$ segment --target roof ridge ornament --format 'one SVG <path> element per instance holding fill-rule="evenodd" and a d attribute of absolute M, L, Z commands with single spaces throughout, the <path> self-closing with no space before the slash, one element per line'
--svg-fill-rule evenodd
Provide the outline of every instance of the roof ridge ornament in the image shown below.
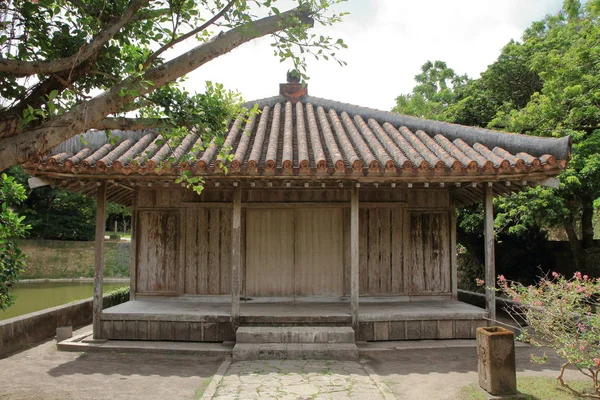
<path fill-rule="evenodd" d="M 295 70 L 289 70 L 287 73 L 287 83 L 280 83 L 280 95 L 290 102 L 295 103 L 299 101 L 301 97 L 308 94 L 307 87 L 307 83 L 300 83 L 300 74 Z"/>

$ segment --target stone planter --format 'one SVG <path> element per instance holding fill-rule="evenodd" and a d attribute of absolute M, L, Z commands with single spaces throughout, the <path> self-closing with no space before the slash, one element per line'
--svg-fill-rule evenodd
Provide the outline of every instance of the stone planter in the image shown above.
<path fill-rule="evenodd" d="M 490 394 L 495 395 L 517 395 L 516 380 L 516 372 L 515 353 L 514 336 L 513 332 L 501 327 L 479 327 L 476 331 L 478 362 L 479 385 Z"/>

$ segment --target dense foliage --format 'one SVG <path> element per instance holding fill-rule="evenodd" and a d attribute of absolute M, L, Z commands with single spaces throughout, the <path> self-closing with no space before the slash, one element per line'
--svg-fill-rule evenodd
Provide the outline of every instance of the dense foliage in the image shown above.
<path fill-rule="evenodd" d="M 24 217 L 18 215 L 13 211 L 12 207 L 25 199 L 26 196 L 24 187 L 15 181 L 15 178 L 2 173 L 0 176 L 0 310 L 4 310 L 13 303 L 14 299 L 10 291 L 11 286 L 17 282 L 19 274 L 22 270 L 25 264 L 25 257 L 17 245 L 14 239 L 18 237 L 24 237 L 29 227 L 23 222 Z"/>
<path fill-rule="evenodd" d="M 578 396 L 600 399 L 600 315 L 599 311 L 600 287 L 600 279 L 591 278 L 577 271 L 570 280 L 554 272 L 541 279 L 535 286 L 527 286 L 506 280 L 505 276 L 500 276 L 498 284 L 500 291 L 519 304 L 510 310 L 516 321 L 525 321 L 528 328 L 522 330 L 522 338 L 536 346 L 552 348 L 565 362 L 558 378 L 561 384 Z M 593 390 L 588 393 L 580 393 L 562 379 L 567 366 L 573 366 L 593 382 Z M 545 362 L 546 358 L 536 358 L 532 361 Z"/>
<path fill-rule="evenodd" d="M 583 7 L 577 0 L 567 0 L 560 12 L 533 24 L 524 34 L 521 42 L 512 41 L 504 47 L 498 59 L 477 79 L 459 76 L 443 62 L 427 62 L 416 79 L 418 84 L 411 94 L 399 96 L 394 112 L 464 124 L 548 137 L 572 136 L 573 142 L 572 158 L 567 169 L 560 177 L 561 184 L 558 190 L 540 187 L 495 200 L 495 226 L 497 235 L 507 235 L 518 240 L 520 236 L 531 236 L 530 231 L 539 232 L 542 227 L 561 226 L 567 233 L 574 262 L 577 268 L 588 270 L 598 267 L 589 261 L 590 254 L 598 250 L 594 241 L 593 212 L 600 204 L 600 45 L 600 0 L 590 0 Z M 460 213 L 459 224 L 464 243 L 470 250 L 477 249 L 483 224 L 476 208 Z M 577 232 L 579 226 L 582 232 L 579 238 Z M 539 264 L 531 264 L 529 268 L 534 268 Z"/>
<path fill-rule="evenodd" d="M 310 29 L 314 24 L 329 25 L 339 21 L 343 14 L 334 12 L 331 6 L 344 0 L 296 0 L 296 8 L 283 12 L 276 7 L 283 1 L 273 0 L 116 0 L 109 2 L 102 0 L 7 0 L 0 4 L 0 170 L 32 158 L 75 135 L 92 128 L 99 130 L 157 128 L 168 138 L 172 136 L 174 141 L 189 129 L 209 139 L 221 132 L 228 118 L 240 109 L 241 97 L 216 84 L 208 83 L 203 93 L 188 93 L 176 84 L 186 74 L 238 46 L 262 36 L 271 36 L 275 56 L 282 61 L 288 60 L 298 75 L 306 79 L 305 56 L 338 60 L 336 50 L 346 47 L 342 40 L 312 33 Z M 181 42 L 190 50 L 179 56 L 170 51 Z M 136 112 L 136 118 L 121 118 L 129 112 Z"/>

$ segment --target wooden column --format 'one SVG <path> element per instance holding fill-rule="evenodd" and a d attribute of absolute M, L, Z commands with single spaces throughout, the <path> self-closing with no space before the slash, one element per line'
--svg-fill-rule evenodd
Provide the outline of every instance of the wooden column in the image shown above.
<path fill-rule="evenodd" d="M 234 187 L 232 220 L 231 243 L 232 248 L 231 267 L 231 290 L 232 298 L 231 302 L 232 306 L 231 313 L 231 319 L 234 329 L 237 329 L 240 311 L 240 294 L 241 248 L 241 197 L 242 199 L 241 187 Z"/>
<path fill-rule="evenodd" d="M 492 188 L 492 183 L 488 182 L 484 188 L 484 240 L 485 262 L 486 305 L 486 308 L 489 313 L 489 317 L 492 322 L 496 320 L 495 284 L 496 281 L 495 270 L 494 237 L 493 193 Z"/>
<path fill-rule="evenodd" d="M 457 251 L 456 212 L 456 208 L 453 198 L 450 209 L 450 252 L 451 258 L 450 262 L 451 268 L 451 282 L 452 298 L 457 301 L 458 298 L 458 285 L 457 262 Z"/>
<path fill-rule="evenodd" d="M 138 194 L 137 189 L 133 194 L 132 198 L 132 202 L 131 209 L 132 207 L 131 220 L 131 231 L 130 264 L 130 293 L 129 297 L 130 301 L 135 299 L 136 292 L 137 274 L 137 210 L 137 198 Z"/>
<path fill-rule="evenodd" d="M 357 336 L 359 332 L 359 324 L 358 320 L 359 308 L 359 206 L 358 187 L 353 187 L 351 195 L 350 226 L 350 267 L 351 271 L 350 276 L 351 288 L 350 286 L 351 300 L 351 307 L 352 325 Z"/>
<path fill-rule="evenodd" d="M 94 280 L 93 311 L 93 335 L 94 339 L 99 339 L 101 327 L 100 320 L 103 302 L 103 278 L 105 262 L 104 251 L 105 218 L 106 212 L 106 183 L 102 182 L 97 188 L 97 201 L 96 220 L 95 243 L 95 257 Z"/>

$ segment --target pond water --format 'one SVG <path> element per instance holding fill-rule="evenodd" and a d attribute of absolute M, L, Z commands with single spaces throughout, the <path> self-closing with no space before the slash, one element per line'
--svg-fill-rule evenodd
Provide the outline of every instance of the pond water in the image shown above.
<path fill-rule="evenodd" d="M 14 288 L 13 292 L 16 297 L 16 302 L 5 311 L 0 311 L 0 320 L 2 320 L 56 306 L 68 303 L 72 301 L 88 298 L 93 296 L 93 282 L 40 282 L 38 283 L 23 283 L 18 285 Z M 128 286 L 129 282 L 112 282 L 108 283 L 104 283 L 104 293 L 119 288 Z"/>

